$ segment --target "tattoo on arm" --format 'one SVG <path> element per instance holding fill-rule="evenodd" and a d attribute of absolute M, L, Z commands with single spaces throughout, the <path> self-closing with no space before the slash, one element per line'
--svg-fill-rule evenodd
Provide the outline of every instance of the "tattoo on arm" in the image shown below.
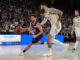
<path fill-rule="evenodd" d="M 60 18 L 62 17 L 63 13 L 61 10 L 53 8 L 53 12 L 56 14 L 58 14 Z"/>

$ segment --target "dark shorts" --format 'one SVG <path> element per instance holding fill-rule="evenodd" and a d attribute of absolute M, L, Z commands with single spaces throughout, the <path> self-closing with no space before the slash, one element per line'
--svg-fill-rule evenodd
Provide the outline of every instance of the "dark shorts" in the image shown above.
<path fill-rule="evenodd" d="M 32 43 L 34 44 L 38 42 L 38 40 L 39 42 L 41 38 L 42 40 L 43 35 L 44 34 L 41 35 L 36 38 L 32 38 Z"/>

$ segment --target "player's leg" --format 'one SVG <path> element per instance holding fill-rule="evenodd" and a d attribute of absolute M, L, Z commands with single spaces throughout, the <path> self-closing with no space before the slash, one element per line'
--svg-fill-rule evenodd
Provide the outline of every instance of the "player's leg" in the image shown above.
<path fill-rule="evenodd" d="M 23 51 L 24 54 L 27 50 L 29 50 L 30 47 L 34 44 L 44 44 L 44 42 L 36 42 L 38 43 L 34 42 L 36 43 L 31 42 Z"/>
<path fill-rule="evenodd" d="M 49 34 L 47 38 L 48 50 L 49 53 L 52 53 L 52 49 L 51 40 L 52 36 Z"/>
<path fill-rule="evenodd" d="M 57 35 L 57 31 L 58 30 L 54 29 L 50 31 L 52 32 L 50 33 L 52 36 L 52 40 L 51 38 L 52 43 L 55 43 L 60 45 L 64 47 L 65 48 L 64 52 L 65 51 L 67 50 L 69 45 L 67 44 L 65 44 L 56 39 L 55 38 L 56 33 Z"/>
<path fill-rule="evenodd" d="M 46 42 L 41 42 L 38 40 L 42 39 L 43 35 L 43 34 L 36 38 L 37 41 L 36 44 L 43 44 L 43 47 L 45 47 Z"/>
<path fill-rule="evenodd" d="M 40 42 L 40 41 L 35 44 L 42 44 L 44 48 L 46 44 L 46 42 Z"/>
<path fill-rule="evenodd" d="M 64 47 L 65 47 L 65 44 L 61 42 L 53 37 L 52 40 L 53 40 L 52 43 L 55 43 L 60 45 Z"/>
<path fill-rule="evenodd" d="M 29 49 L 33 44 L 37 44 L 39 40 L 44 36 L 42 35 L 41 35 L 36 38 L 32 38 L 32 42 L 23 50 L 22 54 L 19 55 L 23 55 L 28 49 L 29 51 Z M 40 43 L 40 42 L 39 41 L 39 43 Z"/>
<path fill-rule="evenodd" d="M 77 47 L 80 40 L 80 34 L 79 29 L 76 29 L 75 32 L 76 36 L 76 40 L 73 50 L 72 48 L 73 53 Z"/>
<path fill-rule="evenodd" d="M 33 45 L 32 41 L 23 51 L 24 54 L 28 49 L 31 49 L 29 48 Z"/>
<path fill-rule="evenodd" d="M 23 56 L 26 51 L 34 44 L 31 42 L 20 54 L 20 56 Z"/>
<path fill-rule="evenodd" d="M 58 33 L 57 30 L 57 29 L 52 28 L 51 32 L 50 33 L 52 36 L 52 40 L 51 38 L 52 43 L 55 43 L 60 45 L 64 47 L 65 45 L 65 44 L 56 39 L 55 38 L 56 34 Z"/>
<path fill-rule="evenodd" d="M 80 40 L 80 37 L 76 37 L 76 41 L 73 49 L 71 50 L 75 51 L 77 47 Z"/>
<path fill-rule="evenodd" d="M 32 45 L 37 43 L 38 41 L 38 39 L 37 38 L 33 38 L 31 43 L 24 49 L 20 55 L 21 56 L 23 56 L 26 51 L 29 50 Z"/>
<path fill-rule="evenodd" d="M 64 47 L 66 46 L 61 42 L 59 40 L 55 39 L 55 35 L 56 35 L 60 32 L 62 25 L 61 27 L 61 22 L 59 21 L 58 20 L 56 24 L 57 26 L 58 27 L 51 32 L 55 33 L 51 35 L 53 35 L 53 39 L 52 37 L 53 41 L 52 39 L 53 43 L 54 43 L 58 44 Z"/>
<path fill-rule="evenodd" d="M 67 51 L 69 45 L 67 44 L 65 44 L 56 39 L 52 38 L 53 39 L 53 43 L 55 43 L 64 47 L 64 51 Z"/>
<path fill-rule="evenodd" d="M 50 56 L 52 56 L 52 50 L 51 39 L 52 37 L 53 36 L 49 35 L 47 37 L 48 49 L 48 53 L 42 55 L 45 57 Z"/>

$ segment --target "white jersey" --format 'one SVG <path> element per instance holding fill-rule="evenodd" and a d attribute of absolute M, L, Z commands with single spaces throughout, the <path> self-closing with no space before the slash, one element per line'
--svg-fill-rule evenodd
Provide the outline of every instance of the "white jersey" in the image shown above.
<path fill-rule="evenodd" d="M 78 28 L 80 28 L 80 16 L 79 18 L 75 17 L 74 19 L 75 25 L 75 29 Z"/>
<path fill-rule="evenodd" d="M 80 16 L 79 18 L 75 17 L 74 20 L 75 26 L 75 30 L 76 36 L 80 36 Z"/>
<path fill-rule="evenodd" d="M 49 8 L 47 12 L 45 14 L 44 12 L 44 17 L 45 21 L 49 20 L 51 24 L 51 27 L 56 27 L 56 23 L 58 18 L 60 18 L 58 16 L 54 14 L 50 14 L 49 12 L 51 11 L 49 10 L 53 8 Z M 50 20 L 49 18 L 51 15 L 52 19 Z"/>
<path fill-rule="evenodd" d="M 52 27 L 56 28 L 56 24 L 58 19 L 58 16 L 54 14 L 49 16 L 51 16 L 51 19 L 49 19 L 51 23 L 51 27 Z"/>
<path fill-rule="evenodd" d="M 44 13 L 44 19 L 42 23 L 40 24 L 42 25 L 48 21 L 46 20 L 49 20 L 51 24 L 51 29 L 50 33 L 53 37 L 55 33 L 56 36 L 57 33 L 57 29 L 56 24 L 59 17 L 57 16 L 59 15 L 51 14 L 50 13 L 50 9 L 53 9 L 51 8 L 50 7 L 46 13 Z M 58 32 L 60 32 L 61 26 L 61 22 L 60 25 L 60 30 L 59 28 Z M 49 18 L 51 15 L 51 19 Z"/>

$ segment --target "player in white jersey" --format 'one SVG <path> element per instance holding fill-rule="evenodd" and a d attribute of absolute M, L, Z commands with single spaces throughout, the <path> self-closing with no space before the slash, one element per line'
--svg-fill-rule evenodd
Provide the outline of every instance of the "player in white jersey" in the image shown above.
<path fill-rule="evenodd" d="M 57 40 L 55 40 L 55 35 L 59 33 L 61 29 L 61 21 L 60 23 L 59 18 L 61 18 L 61 17 L 63 13 L 63 12 L 57 9 L 53 8 L 48 8 L 45 4 L 41 4 L 41 10 L 44 10 L 44 19 L 41 23 L 41 25 L 44 25 L 47 21 L 48 19 L 50 21 L 51 25 L 51 29 L 50 33 L 47 38 L 48 48 L 48 53 L 43 55 L 44 56 L 52 56 L 52 48 L 51 43 L 55 43 L 59 44 L 65 48 L 66 49 L 67 49 L 67 45 L 64 44 Z"/>
<path fill-rule="evenodd" d="M 77 10 L 75 10 L 74 15 L 75 13 L 75 18 L 73 20 L 73 25 L 71 35 L 72 33 L 72 36 L 74 31 L 76 35 L 76 42 L 73 49 L 74 52 L 77 47 L 78 43 L 80 40 L 80 20 L 79 11 Z"/>

